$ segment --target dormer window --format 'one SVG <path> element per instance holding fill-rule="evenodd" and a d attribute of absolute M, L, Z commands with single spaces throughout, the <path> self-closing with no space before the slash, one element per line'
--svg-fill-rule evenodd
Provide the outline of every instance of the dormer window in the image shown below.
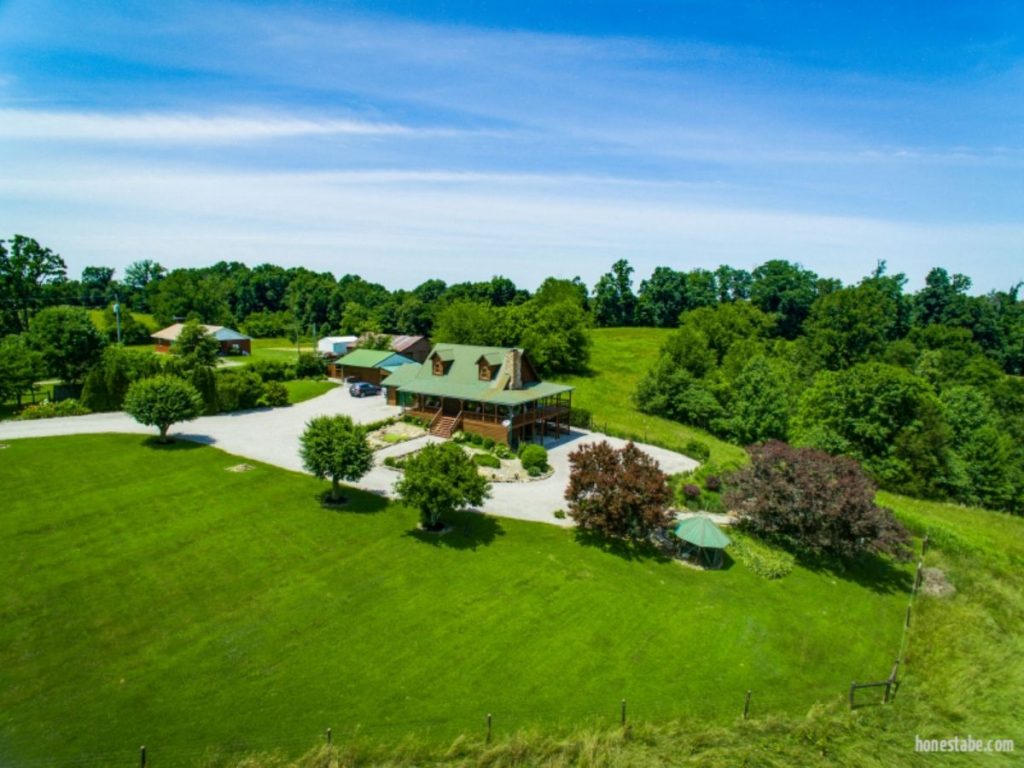
<path fill-rule="evenodd" d="M 432 371 L 433 375 L 438 376 L 444 375 L 444 363 L 439 357 L 435 357 L 432 362 Z"/>
<path fill-rule="evenodd" d="M 479 379 L 485 381 L 490 381 L 492 378 L 492 367 L 483 361 L 478 367 L 479 371 Z"/>

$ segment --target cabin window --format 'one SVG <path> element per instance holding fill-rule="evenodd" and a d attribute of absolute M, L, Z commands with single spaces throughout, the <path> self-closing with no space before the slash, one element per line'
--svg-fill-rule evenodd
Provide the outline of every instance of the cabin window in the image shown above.
<path fill-rule="evenodd" d="M 491 367 L 486 364 L 481 364 L 479 367 L 479 379 L 481 380 L 490 381 L 492 377 Z"/>
<path fill-rule="evenodd" d="M 432 366 L 432 371 L 433 375 L 439 376 L 444 374 L 444 365 L 442 360 L 438 358 L 434 358 Z"/>

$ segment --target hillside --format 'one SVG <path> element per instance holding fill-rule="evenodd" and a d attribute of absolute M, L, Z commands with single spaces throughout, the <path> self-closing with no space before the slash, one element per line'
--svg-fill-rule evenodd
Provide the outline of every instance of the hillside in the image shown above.
<path fill-rule="evenodd" d="M 664 724 L 682 715 L 707 724 L 733 722 L 748 688 L 756 692 L 755 713 L 798 716 L 818 702 L 840 700 L 849 679 L 885 675 L 898 643 L 908 572 L 867 569 L 841 574 L 798 568 L 781 582 L 766 582 L 739 565 L 707 574 L 677 564 L 581 544 L 569 530 L 465 514 L 453 533 L 437 541 L 416 534 L 414 513 L 363 494 L 343 513 L 319 507 L 316 480 L 260 465 L 245 473 L 226 472 L 238 460 L 209 447 L 185 444 L 162 450 L 132 435 L 10 441 L 0 465 L 0 481 L 11 499 L 0 518 L 0 611 L 0 750 L 6 763 L 53 759 L 64 765 L 97 753 L 122 764 L 142 742 L 172 765 L 210 745 L 233 751 L 277 746 L 295 755 L 328 725 L 340 739 L 357 731 L 389 744 L 410 735 L 437 746 L 464 732 L 479 732 L 485 713 L 494 713 L 498 735 L 533 725 L 555 734 L 580 725 L 616 722 L 623 697 L 634 720 Z"/>

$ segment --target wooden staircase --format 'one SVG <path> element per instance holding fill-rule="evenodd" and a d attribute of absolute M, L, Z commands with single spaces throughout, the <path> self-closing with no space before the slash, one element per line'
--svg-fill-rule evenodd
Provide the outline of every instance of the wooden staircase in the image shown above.
<path fill-rule="evenodd" d="M 445 439 L 449 439 L 458 428 L 461 421 L 461 413 L 456 416 L 448 416 L 440 415 L 433 420 L 429 430 L 430 434 Z"/>

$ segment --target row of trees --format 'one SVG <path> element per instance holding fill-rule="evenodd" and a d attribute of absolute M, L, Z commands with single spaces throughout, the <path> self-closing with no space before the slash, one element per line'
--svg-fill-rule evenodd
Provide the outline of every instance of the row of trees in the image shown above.
<path fill-rule="evenodd" d="M 917 496 L 951 499 L 1019 512 L 1024 510 L 1024 380 L 1005 371 L 1003 365 L 1015 367 L 1024 327 L 1014 322 L 998 344 L 983 346 L 975 329 L 964 327 L 957 301 L 940 300 L 935 281 L 913 298 L 902 294 L 903 277 L 875 273 L 854 286 L 837 288 L 814 299 L 795 339 L 781 336 L 777 318 L 746 300 L 686 311 L 634 396 L 639 409 L 704 428 L 737 443 L 748 444 L 776 438 L 857 459 L 883 487 Z M 915 313 L 927 311 L 928 323 L 915 325 Z M 945 298 L 962 296 L 958 289 Z"/>

